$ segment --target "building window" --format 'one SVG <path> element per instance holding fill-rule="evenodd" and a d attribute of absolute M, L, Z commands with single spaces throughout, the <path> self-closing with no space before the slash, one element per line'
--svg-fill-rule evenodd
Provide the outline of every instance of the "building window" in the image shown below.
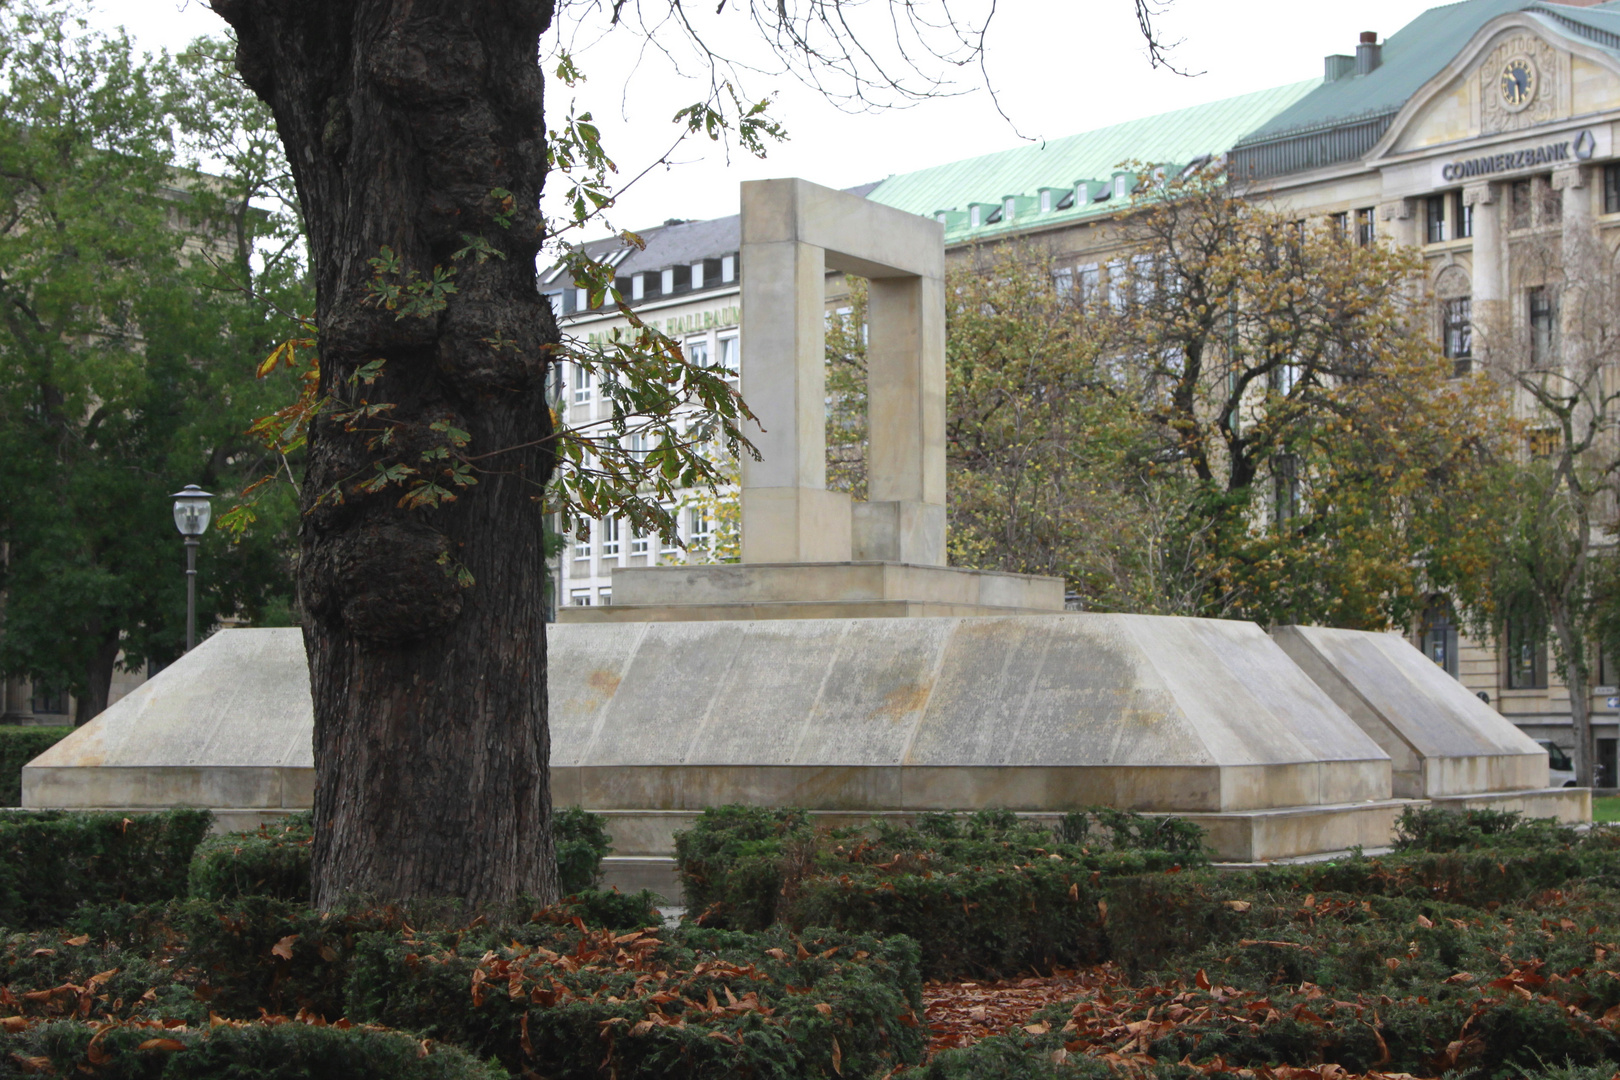
<path fill-rule="evenodd" d="M 1473 234 L 1473 217 L 1474 207 L 1466 202 L 1463 191 L 1453 192 L 1453 237 L 1457 239 L 1471 238 Z"/>
<path fill-rule="evenodd" d="M 1116 311 L 1123 311 L 1129 299 L 1129 289 L 1126 277 L 1125 263 L 1121 260 L 1116 260 L 1108 264 L 1108 303 Z"/>
<path fill-rule="evenodd" d="M 637 462 L 644 462 L 651 448 L 652 436 L 644 429 L 632 433 L 627 436 L 625 445 L 631 459 Z"/>
<path fill-rule="evenodd" d="M 620 523 L 616 517 L 608 517 L 601 522 L 601 532 L 602 536 L 601 553 L 604 558 L 612 557 L 617 558 L 620 553 Z"/>
<path fill-rule="evenodd" d="M 587 404 L 591 401 L 593 388 L 591 371 L 581 365 L 575 364 L 573 368 L 573 404 Z"/>
<path fill-rule="evenodd" d="M 740 344 L 739 337 L 735 335 L 721 336 L 718 340 L 720 355 L 720 367 L 726 372 L 729 380 L 735 382 L 740 373 Z"/>
<path fill-rule="evenodd" d="M 732 255 L 726 255 L 721 258 L 721 279 L 722 283 L 728 283 L 736 279 L 736 256 Z"/>
<path fill-rule="evenodd" d="M 1510 228 L 1515 229 L 1529 228 L 1531 221 L 1533 187 L 1531 179 L 1513 181 L 1510 187 Z"/>
<path fill-rule="evenodd" d="M 1072 295 L 1074 282 L 1074 273 L 1072 268 L 1058 268 L 1053 273 L 1053 280 L 1055 291 L 1060 298 L 1066 298 Z"/>
<path fill-rule="evenodd" d="M 633 300 L 642 300 L 645 296 L 645 290 L 646 278 L 645 274 L 634 274 L 631 280 Z"/>
<path fill-rule="evenodd" d="M 1299 503 L 1298 458 L 1292 454 L 1277 454 L 1272 458 L 1271 466 L 1274 488 L 1274 522 L 1280 529 L 1299 514 Z"/>
<path fill-rule="evenodd" d="M 1538 225 L 1557 225 L 1562 219 L 1562 191 L 1553 187 L 1549 177 L 1541 177 L 1535 182 L 1539 197 L 1539 206 Z"/>
<path fill-rule="evenodd" d="M 1527 433 L 1527 450 L 1531 459 L 1543 459 L 1552 457 L 1559 452 L 1562 440 L 1559 429 L 1555 427 L 1531 427 Z"/>
<path fill-rule="evenodd" d="M 633 525 L 632 528 L 629 549 L 630 555 L 648 555 L 650 546 L 650 538 Z"/>
<path fill-rule="evenodd" d="M 1359 246 L 1371 246 L 1376 236 L 1374 209 L 1370 207 L 1356 210 L 1355 214 L 1356 222 L 1356 240 Z"/>
<path fill-rule="evenodd" d="M 589 589 L 577 589 L 570 592 L 570 605 L 580 607 L 591 606 L 592 601 Z"/>
<path fill-rule="evenodd" d="M 1528 291 L 1528 310 L 1530 337 L 1530 357 L 1532 366 L 1537 369 L 1547 366 L 1555 360 L 1557 349 L 1557 304 L 1551 290 L 1546 287 L 1535 287 Z"/>
<path fill-rule="evenodd" d="M 604 587 L 598 590 L 598 595 L 600 606 L 610 606 L 612 603 L 612 591 L 610 587 Z"/>
<path fill-rule="evenodd" d="M 44 684 L 37 683 L 32 685 L 30 708 L 33 713 L 39 715 L 64 715 L 68 713 L 68 695 L 65 691 L 55 690 Z"/>
<path fill-rule="evenodd" d="M 1454 678 L 1458 676 L 1458 632 L 1451 603 L 1443 597 L 1437 597 L 1424 612 L 1420 633 L 1420 646 L 1424 654 L 1439 667 Z"/>
<path fill-rule="evenodd" d="M 982 221 L 982 214 L 981 207 L 977 205 L 971 205 L 969 211 L 969 228 L 977 228 L 981 227 Z"/>
<path fill-rule="evenodd" d="M 1603 173 L 1604 187 L 1603 199 L 1604 213 L 1613 213 L 1620 212 L 1620 163 L 1611 163 L 1604 166 Z"/>
<path fill-rule="evenodd" d="M 1508 685 L 1510 689 L 1547 689 L 1548 683 L 1546 637 L 1544 621 L 1522 612 L 1509 616 L 1506 625 Z"/>
<path fill-rule="evenodd" d="M 673 294 L 675 290 L 675 272 L 673 268 L 665 268 L 660 273 L 660 285 L 661 293 L 666 296 Z"/>
<path fill-rule="evenodd" d="M 1350 237 L 1350 221 L 1348 212 L 1340 212 L 1330 215 L 1330 229 L 1333 236 L 1337 239 L 1347 241 Z"/>
<path fill-rule="evenodd" d="M 690 276 L 691 288 L 695 290 L 703 288 L 704 282 L 705 265 L 702 261 L 692 262 L 690 269 Z"/>
<path fill-rule="evenodd" d="M 705 368 L 709 367 L 711 357 L 709 340 L 706 335 L 700 338 L 690 339 L 684 343 L 684 349 L 688 360 L 695 366 Z"/>
<path fill-rule="evenodd" d="M 668 537 L 661 537 L 660 550 L 661 554 L 672 554 L 677 553 L 679 549 L 678 537 L 673 531 Z M 677 523 L 678 530 L 678 520 L 673 509 L 667 506 L 663 508 Z"/>
<path fill-rule="evenodd" d="M 1445 218 L 1446 200 L 1443 195 L 1436 195 L 1426 198 L 1426 242 L 1431 244 L 1443 242 L 1446 238 L 1445 231 Z"/>
<path fill-rule="evenodd" d="M 1042 190 L 1040 193 L 1040 213 L 1050 213 L 1053 209 L 1053 192 L 1050 190 Z"/>
<path fill-rule="evenodd" d="M 1442 344 L 1445 357 L 1457 361 L 1468 361 L 1472 354 L 1471 302 L 1470 297 L 1460 297 L 1442 301 Z M 1466 365 L 1458 364 L 1458 373 L 1466 373 Z"/>
<path fill-rule="evenodd" d="M 576 533 L 574 552 L 575 561 L 589 560 L 591 556 L 591 536 L 589 532 Z"/>
<path fill-rule="evenodd" d="M 1078 280 L 1079 290 L 1078 300 L 1083 304 L 1095 303 L 1099 296 L 1100 274 L 1099 267 L 1095 264 L 1089 264 L 1080 267 Z"/>
<path fill-rule="evenodd" d="M 693 506 L 688 508 L 687 517 L 687 540 L 690 546 L 706 546 L 712 536 L 712 523 L 705 508 L 700 506 Z"/>

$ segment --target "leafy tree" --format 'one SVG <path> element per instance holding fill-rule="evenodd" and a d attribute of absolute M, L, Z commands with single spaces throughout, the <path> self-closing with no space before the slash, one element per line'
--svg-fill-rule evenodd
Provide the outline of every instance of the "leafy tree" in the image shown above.
<path fill-rule="evenodd" d="M 194 58 L 174 64 L 137 58 L 126 36 L 93 34 L 67 3 L 14 4 L 0 14 L 0 344 L 0 531 L 6 550 L 5 613 L 0 669 L 76 694 L 79 723 L 103 709 L 115 665 L 171 660 L 183 647 L 185 609 L 181 549 L 168 514 L 168 495 L 185 481 L 229 489 L 250 446 L 240 433 L 273 389 L 255 387 L 243 339 L 265 340 L 264 306 L 242 305 L 215 265 L 251 249 L 271 221 L 243 201 L 227 206 L 228 191 L 249 181 L 242 170 L 204 179 L 180 158 L 196 128 L 176 112 L 210 116 L 226 105 L 228 86 L 216 76 L 205 86 Z M 259 618 L 287 607 L 285 514 L 231 546 L 203 545 L 199 618 L 206 626 L 223 614 Z M 227 226 L 235 231 L 235 246 L 218 242 Z"/>
<path fill-rule="evenodd" d="M 1128 252 L 1109 268 L 1106 295 L 1087 299 L 1111 358 L 1154 438 L 1146 463 L 1191 485 L 1176 532 L 1186 576 L 1178 588 L 1198 614 L 1367 628 L 1407 624 L 1433 590 L 1464 578 L 1482 562 L 1478 530 L 1457 527 L 1486 513 L 1489 469 L 1511 428 L 1493 381 L 1459 377 L 1423 330 L 1427 308 L 1416 256 L 1380 245 L 1361 246 L 1329 224 L 1301 221 L 1234 188 L 1215 170 L 1193 170 L 1189 176 L 1157 183 L 1146 173 L 1133 209 L 1120 225 Z"/>

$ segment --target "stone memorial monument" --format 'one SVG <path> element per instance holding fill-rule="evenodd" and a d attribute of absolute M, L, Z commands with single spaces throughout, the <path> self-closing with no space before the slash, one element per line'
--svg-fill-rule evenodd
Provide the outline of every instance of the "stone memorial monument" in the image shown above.
<path fill-rule="evenodd" d="M 938 224 L 795 179 L 743 184 L 743 389 L 763 426 L 742 476 L 742 563 L 617 569 L 612 607 L 570 609 L 548 638 L 553 799 L 606 814 L 614 841 L 610 881 L 672 893 L 672 835 L 707 806 L 731 802 L 808 807 L 830 823 L 928 811 L 1004 807 L 1042 817 L 1094 803 L 1185 816 L 1203 825 L 1220 858 L 1249 862 L 1388 843 L 1397 814 L 1409 805 L 1492 806 L 1589 821 L 1589 791 L 1547 788 L 1547 754 L 1397 636 L 1293 626 L 1268 635 L 1250 622 L 1064 612 L 1061 580 L 945 567 L 943 244 Z M 312 712 L 299 630 L 223 630 L 23 769 L 24 805 L 142 810 L 184 803 L 212 807 L 231 828 L 309 805 L 313 787 Z M 869 502 L 825 489 L 822 333 L 827 266 L 871 278 Z"/>

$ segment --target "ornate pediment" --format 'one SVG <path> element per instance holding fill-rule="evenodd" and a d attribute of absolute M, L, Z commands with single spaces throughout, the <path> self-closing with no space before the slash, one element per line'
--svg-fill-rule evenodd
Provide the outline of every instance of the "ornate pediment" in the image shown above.
<path fill-rule="evenodd" d="M 1515 131 L 1560 119 L 1570 76 L 1570 61 L 1567 53 L 1555 48 L 1533 33 L 1522 31 L 1508 35 L 1484 56 L 1478 68 L 1481 134 Z"/>

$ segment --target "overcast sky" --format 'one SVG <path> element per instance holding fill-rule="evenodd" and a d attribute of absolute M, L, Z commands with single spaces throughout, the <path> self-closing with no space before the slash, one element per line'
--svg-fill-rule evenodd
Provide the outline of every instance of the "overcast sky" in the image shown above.
<path fill-rule="evenodd" d="M 1157 21 L 1162 38 L 1178 43 L 1170 55 L 1192 78 L 1150 67 L 1129 0 L 1000 0 L 987 42 L 987 73 L 1011 122 L 1001 118 L 984 90 L 873 115 L 849 115 L 789 79 L 754 76 L 744 84 L 751 97 L 777 92 L 775 111 L 791 135 L 763 160 L 690 140 L 676 152 L 677 165 L 659 168 L 621 197 L 612 217 L 616 227 L 639 228 L 671 218 L 705 218 L 735 213 L 740 180 L 793 175 L 838 188 L 1017 145 L 1022 137 L 1051 138 L 1321 75 L 1324 54 L 1353 52 L 1361 30 L 1390 35 L 1434 3 L 1417 0 L 1364 0 L 1352 5 L 1309 0 L 1170 0 Z M 659 160 L 674 135 L 670 119 L 677 108 L 701 98 L 704 84 L 677 73 L 663 57 L 626 34 L 574 33 L 569 38 L 589 81 L 572 92 L 578 107 L 591 109 L 624 178 Z M 94 20 L 105 28 L 123 24 L 142 48 L 176 50 L 197 35 L 224 33 L 224 24 L 199 0 L 122 0 L 98 5 Z M 719 40 L 758 55 L 762 50 L 733 14 L 710 30 Z M 570 101 L 567 89 L 548 84 L 548 122 Z M 963 89 L 977 83 L 976 71 L 962 73 Z M 555 30 L 544 45 L 556 48 Z"/>

